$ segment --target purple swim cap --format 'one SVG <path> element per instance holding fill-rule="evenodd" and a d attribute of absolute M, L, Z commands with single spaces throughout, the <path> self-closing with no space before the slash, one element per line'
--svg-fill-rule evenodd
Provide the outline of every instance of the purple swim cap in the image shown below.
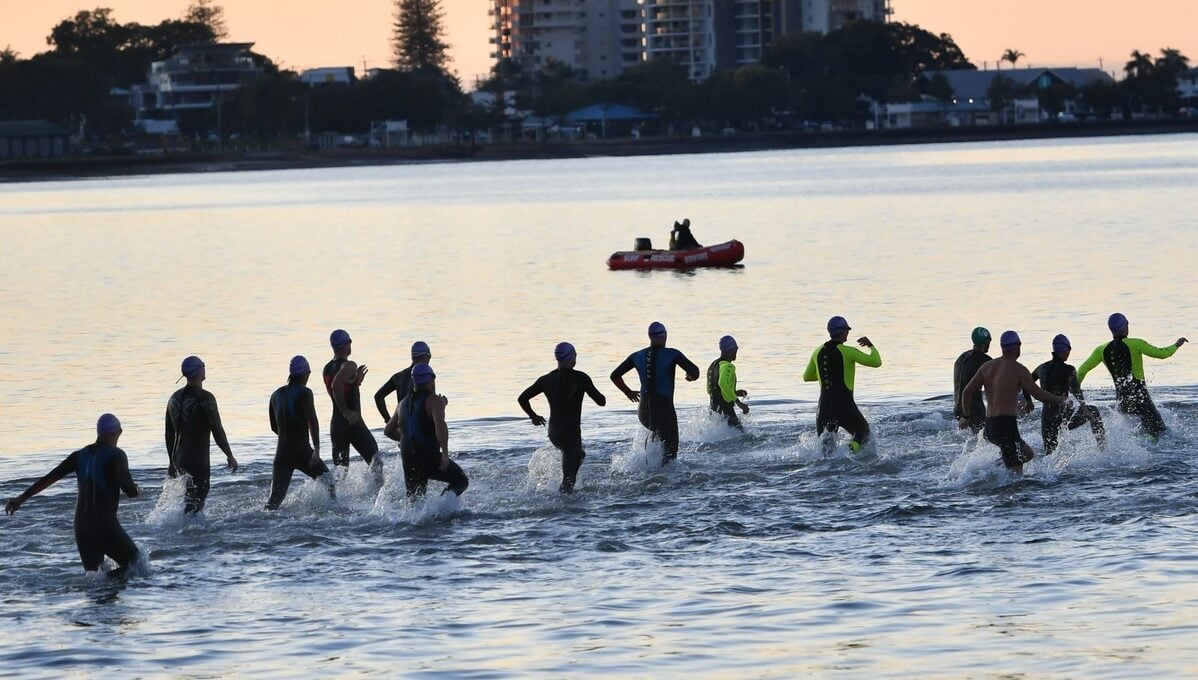
<path fill-rule="evenodd" d="M 337 329 L 330 334 L 330 344 L 333 349 L 337 349 L 351 343 L 352 341 L 348 332 L 342 329 Z"/>
<path fill-rule="evenodd" d="M 1129 325 L 1128 320 L 1122 313 L 1113 313 L 1108 319 L 1108 327 L 1111 332 L 1122 332 L 1127 330 Z"/>
<path fill-rule="evenodd" d="M 1058 334 L 1053 338 L 1052 343 L 1053 352 L 1062 353 L 1071 350 L 1071 343 L 1067 336 L 1063 334 Z"/>
<path fill-rule="evenodd" d="M 96 427 L 98 434 L 114 434 L 122 430 L 121 424 L 118 418 L 114 415 L 110 413 L 104 413 L 98 419 Z"/>
<path fill-rule="evenodd" d="M 182 361 L 181 368 L 181 372 L 183 376 L 190 378 L 197 376 L 205 366 L 204 362 L 198 357 L 193 355 L 187 357 Z"/>
<path fill-rule="evenodd" d="M 568 342 L 562 342 L 555 346 L 554 355 L 558 361 L 567 361 L 576 358 L 576 351 L 573 345 Z"/>
<path fill-rule="evenodd" d="M 1012 347 L 1019 346 L 1022 344 L 1018 333 L 1012 330 L 1004 331 L 1000 338 L 1000 346 L 1005 350 Z"/>
<path fill-rule="evenodd" d="M 739 348 L 736 341 L 731 335 L 725 335 L 719 339 L 719 347 L 722 352 L 730 351 Z"/>
<path fill-rule="evenodd" d="M 423 341 L 416 341 L 411 347 L 411 358 L 431 357 L 431 351 L 428 344 Z"/>
<path fill-rule="evenodd" d="M 836 334 L 837 332 L 852 330 L 845 318 L 841 316 L 832 316 L 827 323 L 827 330 L 829 334 Z"/>
<path fill-rule="evenodd" d="M 666 328 L 662 323 L 655 321 L 650 324 L 648 328 L 648 334 L 650 338 L 661 337 L 667 334 Z"/>
<path fill-rule="evenodd" d="M 289 366 L 289 376 L 297 376 L 307 374 L 311 372 L 310 366 L 308 361 L 303 355 L 296 355 L 291 360 Z"/>
<path fill-rule="evenodd" d="M 418 364 L 412 368 L 411 376 L 415 386 L 423 386 L 433 381 L 436 376 L 434 371 L 429 364 Z"/>

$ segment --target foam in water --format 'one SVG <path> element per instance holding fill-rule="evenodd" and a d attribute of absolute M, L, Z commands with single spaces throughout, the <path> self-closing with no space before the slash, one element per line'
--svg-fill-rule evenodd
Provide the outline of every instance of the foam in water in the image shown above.
<path fill-rule="evenodd" d="M 537 448 L 530 457 L 527 465 L 528 473 L 526 484 L 526 491 L 533 492 L 557 491 L 562 483 L 561 455 L 553 445 Z"/>
<path fill-rule="evenodd" d="M 194 526 L 206 526 L 206 518 L 203 511 L 190 516 L 184 512 L 187 475 L 181 475 L 175 478 L 166 478 L 153 508 L 145 519 L 145 523 L 166 528 L 181 529 Z"/>
<path fill-rule="evenodd" d="M 630 443 L 629 448 L 613 453 L 611 459 L 611 471 L 613 475 L 632 476 L 642 476 L 658 472 L 663 469 L 662 461 L 663 449 L 661 442 L 651 436 L 648 430 L 641 427 Z M 676 460 L 671 466 L 680 464 Z"/>

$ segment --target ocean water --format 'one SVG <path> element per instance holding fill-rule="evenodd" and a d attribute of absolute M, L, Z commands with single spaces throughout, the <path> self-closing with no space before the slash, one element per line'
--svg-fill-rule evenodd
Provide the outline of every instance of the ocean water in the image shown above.
<path fill-rule="evenodd" d="M 1193 192 L 1198 185 L 1198 136 L 1174 136 L 635 158 L 459 164 L 176 176 L 0 185 L 0 324 L 0 496 L 12 498 L 72 450 L 89 442 L 98 413 L 117 412 L 141 497 L 122 501 L 121 521 L 149 557 L 126 582 L 81 573 L 70 527 L 75 482 L 66 479 L 0 522 L 0 676 L 129 675 L 679 676 L 728 677 L 1182 677 L 1198 668 L 1195 445 L 1198 437 L 1198 363 L 1185 346 L 1170 361 L 1147 361 L 1148 378 L 1171 432 L 1153 445 L 1112 408 L 1109 380 L 1100 367 L 1084 385 L 1106 418 L 1111 444 L 1102 452 L 1085 429 L 1066 434 L 1058 453 L 1032 461 L 1021 479 L 1004 472 L 994 448 L 956 430 L 950 417 L 951 365 L 975 325 L 1021 331 L 1028 366 L 1046 360 L 1052 335 L 1070 334 L 1076 364 L 1106 337 L 1105 316 L 1123 310 L 1135 334 L 1161 346 L 1195 332 Z M 354 336 L 354 358 L 370 366 L 362 411 L 382 444 L 388 474 L 378 489 L 356 455 L 335 501 L 299 474 L 281 511 L 265 513 L 273 449 L 265 403 L 298 352 L 320 367 L 329 357 L 327 333 L 342 326 Z M 605 377 L 630 352 L 641 347 L 650 320 L 668 325 L 671 343 L 705 369 L 725 332 L 740 340 L 739 375 L 753 409 L 743 436 L 706 415 L 702 385 L 680 382 L 681 460 L 661 470 L 632 409 Z M 450 398 L 451 450 L 472 481 L 463 498 L 404 499 L 401 470 L 369 394 L 405 361 L 415 339 L 432 344 L 439 389 Z M 241 471 L 218 470 L 204 517 L 184 519 L 178 485 L 164 480 L 163 411 L 184 355 L 203 356 Z M 883 368 L 858 370 L 857 397 L 877 436 L 865 453 L 822 455 L 814 433 L 815 388 L 800 377 L 830 315 L 842 314 L 881 348 Z M 515 395 L 553 365 L 552 346 L 569 339 L 609 404 L 583 408 L 587 458 L 574 497 L 558 496 L 559 457 L 516 407 Z M 701 243 L 740 238 L 748 251 L 743 269 L 687 272 L 606 272 L 604 259 L 642 235 L 664 244 L 671 222 L 688 216 Z M 1040 450 L 1038 415 L 1020 422 L 1026 440 Z M 315 384 L 326 444 L 330 405 Z"/>

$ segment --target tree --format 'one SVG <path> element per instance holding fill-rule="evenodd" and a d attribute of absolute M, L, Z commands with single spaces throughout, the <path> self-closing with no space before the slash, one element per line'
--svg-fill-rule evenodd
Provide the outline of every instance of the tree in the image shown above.
<path fill-rule="evenodd" d="M 987 99 L 990 109 L 1000 115 L 1003 123 L 1007 122 L 1006 112 L 1018 95 L 1018 89 L 1016 84 L 1012 79 L 1002 75 L 997 75 L 992 79 L 987 91 Z"/>
<path fill-rule="evenodd" d="M 192 0 L 183 17 L 184 22 L 206 26 L 210 31 L 214 40 L 223 40 L 229 37 L 224 15 L 224 9 L 221 5 L 215 4 L 214 0 Z"/>
<path fill-rule="evenodd" d="M 10 44 L 2 51 L 0 51 L 0 64 L 13 64 L 19 60 L 19 54 L 12 49 Z"/>
<path fill-rule="evenodd" d="M 999 64 L 1003 61 L 1010 62 L 1012 69 L 1014 69 L 1019 59 L 1025 56 L 1025 53 L 1013 48 L 1007 48 L 1003 53 L 1000 59 Z"/>
<path fill-rule="evenodd" d="M 395 19 L 393 35 L 393 48 L 395 64 L 399 70 L 412 72 L 431 71 L 447 73 L 448 57 L 448 46 L 444 39 L 444 14 L 439 0 L 395 0 Z"/>

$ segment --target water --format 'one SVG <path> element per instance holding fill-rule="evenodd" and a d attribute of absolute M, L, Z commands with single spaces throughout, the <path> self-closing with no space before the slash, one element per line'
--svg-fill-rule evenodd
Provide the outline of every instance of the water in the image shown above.
<path fill-rule="evenodd" d="M 124 526 L 150 556 L 146 573 L 123 584 L 80 573 L 70 528 L 74 481 L 65 480 L 1 522 L 0 674 L 294 674 L 732 676 L 1179 676 L 1198 668 L 1194 464 L 1198 366 L 1186 346 L 1170 361 L 1145 363 L 1171 434 L 1151 446 L 1110 409 L 1109 381 L 1099 368 L 1085 386 L 1108 420 L 1112 446 L 1099 452 L 1085 429 L 1067 434 L 1057 455 L 1032 462 L 1020 481 L 1000 469 L 996 450 L 955 431 L 948 417 L 951 364 L 976 324 L 1021 330 L 1028 365 L 1046 358 L 1053 334 L 1070 334 L 1077 362 L 1105 337 L 1105 315 L 1124 310 L 1135 334 L 1161 345 L 1193 332 L 1195 231 L 1188 208 L 1198 176 L 1198 137 L 1169 137 L 198 175 L 0 186 L 0 295 L 5 343 L 0 348 L 1 496 L 12 497 L 89 437 L 98 412 L 118 412 L 142 497 L 121 504 Z M 323 364 L 328 331 L 341 325 L 353 334 L 355 358 L 369 365 L 365 417 L 381 429 L 368 393 L 402 365 L 413 339 L 432 344 L 439 388 L 450 397 L 451 449 L 472 480 L 465 497 L 406 503 L 394 456 L 384 489 L 375 490 L 357 457 L 335 503 L 299 474 L 281 511 L 264 513 L 273 447 L 264 410 L 295 352 Z M 724 332 L 740 340 L 739 374 L 753 407 L 744 437 L 707 418 L 700 386 L 679 382 L 682 460 L 663 471 L 651 465 L 631 408 L 605 378 L 658 318 L 671 328 L 670 342 L 705 368 Z M 206 516 L 191 522 L 179 516 L 179 489 L 163 483 L 162 412 L 183 355 L 202 355 L 242 471 L 217 471 Z M 800 377 L 828 316 L 839 313 L 880 346 L 885 366 L 858 371 L 858 397 L 877 434 L 876 449 L 822 458 L 813 433 L 815 388 Z M 575 497 L 558 497 L 558 458 L 514 404 L 518 392 L 550 366 L 557 341 L 572 340 L 610 405 L 583 411 L 588 454 Z M 738 237 L 748 245 L 744 269 L 688 273 L 607 273 L 602 260 L 642 234 L 664 243 L 670 223 L 688 215 L 702 243 Z M 1020 426 L 1039 450 L 1038 420 Z"/>

